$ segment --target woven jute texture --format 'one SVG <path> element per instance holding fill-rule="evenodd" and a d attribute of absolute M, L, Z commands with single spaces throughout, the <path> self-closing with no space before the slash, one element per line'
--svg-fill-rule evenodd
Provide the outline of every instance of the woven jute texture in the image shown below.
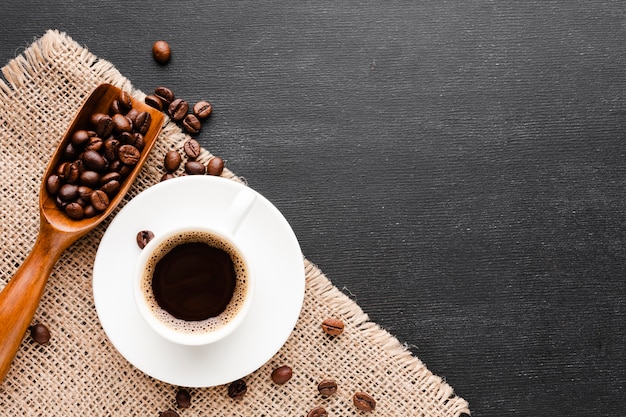
<path fill-rule="evenodd" d="M 424 364 L 394 337 L 371 321 L 355 302 L 334 286 L 319 268 L 304 258 L 306 289 L 304 304 L 297 325 L 286 343 L 270 361 L 245 378 L 249 390 L 242 400 L 234 400 L 227 396 L 227 385 L 191 389 L 192 407 L 177 410 L 181 416 L 305 416 L 314 406 L 323 406 L 330 416 L 356 416 L 366 414 L 355 408 L 351 398 L 356 391 L 368 392 L 378 403 L 371 416 L 455 416 L 469 412 L 467 402 L 454 394 L 451 387 L 427 369 Z M 10 370 L 0 387 L 0 415 L 11 416 L 155 416 L 168 409 L 176 409 L 175 394 L 179 388 L 147 376 L 126 361 L 108 340 L 99 322 L 94 305 L 91 283 L 93 264 L 100 239 L 108 224 L 110 218 L 68 249 L 55 266 L 33 321 L 45 323 L 52 331 L 51 343 L 39 346 L 26 335 Z M 5 81 L 0 80 L 0 249 L 0 288 L 3 288 L 31 250 L 38 232 L 38 191 L 47 161 L 81 103 L 98 84 L 108 82 L 128 91 L 141 101 L 145 96 L 109 62 L 99 59 L 64 33 L 50 30 L 2 68 Z M 175 124 L 167 121 L 147 163 L 122 205 L 139 192 L 158 182 L 162 174 L 161 162 L 168 149 L 180 149 L 187 138 Z M 340 317 L 347 325 L 342 335 L 332 338 L 321 332 L 320 322 L 327 317 Z M 271 371 L 284 363 L 294 369 L 293 378 L 284 385 L 275 385 L 270 378 Z M 325 398 L 317 393 L 317 383 L 324 378 L 334 378 L 340 387 L 335 395 Z M 200 159 L 206 162 L 211 155 L 204 149 Z M 231 172 L 226 171 L 223 176 L 242 181 Z"/>

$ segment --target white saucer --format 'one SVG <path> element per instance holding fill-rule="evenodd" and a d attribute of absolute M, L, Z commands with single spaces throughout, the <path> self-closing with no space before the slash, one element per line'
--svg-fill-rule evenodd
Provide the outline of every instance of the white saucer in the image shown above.
<path fill-rule="evenodd" d="M 93 287 L 95 306 L 103 328 L 111 342 L 130 363 L 148 375 L 171 384 L 188 387 L 207 387 L 225 384 L 248 375 L 266 363 L 284 344 L 294 328 L 303 303 L 305 282 L 303 256 L 294 232 L 282 214 L 265 198 L 259 194 L 237 233 L 248 247 L 258 278 L 253 303 L 245 320 L 235 331 L 224 339 L 209 345 L 193 347 L 174 344 L 157 335 L 143 320 L 134 302 L 131 280 L 133 268 L 141 250 L 136 243 L 136 233 L 142 230 L 150 230 L 157 234 L 173 227 L 195 224 L 205 224 L 219 218 L 243 185 L 231 180 L 212 176 L 186 176 L 161 182 L 142 192 L 125 205 L 111 222 L 100 243 L 94 264 Z"/>

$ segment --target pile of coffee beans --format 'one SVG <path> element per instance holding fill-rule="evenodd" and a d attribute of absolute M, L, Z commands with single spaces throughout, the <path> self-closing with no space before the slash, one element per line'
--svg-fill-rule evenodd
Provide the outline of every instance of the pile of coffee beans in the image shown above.
<path fill-rule="evenodd" d="M 150 113 L 133 108 L 130 95 L 124 91 L 111 104 L 108 113 L 95 113 L 90 116 L 89 126 L 71 132 L 70 140 L 63 150 L 61 161 L 53 172 L 46 180 L 46 189 L 50 196 L 54 198 L 58 207 L 72 219 L 78 220 L 95 216 L 109 207 L 110 201 L 119 191 L 124 180 L 131 172 L 140 159 L 145 144 L 144 137 L 152 121 Z"/>

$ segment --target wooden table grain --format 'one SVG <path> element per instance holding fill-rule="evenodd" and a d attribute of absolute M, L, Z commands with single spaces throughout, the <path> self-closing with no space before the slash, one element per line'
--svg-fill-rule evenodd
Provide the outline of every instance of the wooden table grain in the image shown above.
<path fill-rule="evenodd" d="M 493 1 L 221 2 L 128 2 L 58 1 L 55 5 L 27 0 L 5 0 L 0 15 L 0 61 L 3 65 L 49 29 L 60 29 L 101 58 L 111 61 L 135 86 L 147 92 L 162 84 L 191 101 L 208 99 L 215 111 L 198 138 L 204 146 L 227 161 L 226 165 L 274 203 L 292 224 L 306 256 L 378 323 L 394 335 L 468 401 L 474 416 L 526 415 L 543 416 L 621 415 L 625 409 L 626 269 L 626 131 L 626 7 L 619 1 Z M 166 67 L 155 64 L 150 54 L 152 43 L 162 38 L 171 44 L 172 60 Z"/>

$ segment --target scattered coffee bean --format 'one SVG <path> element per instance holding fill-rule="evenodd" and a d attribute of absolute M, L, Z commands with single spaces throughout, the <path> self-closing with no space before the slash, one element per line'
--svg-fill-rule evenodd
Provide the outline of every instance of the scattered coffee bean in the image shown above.
<path fill-rule="evenodd" d="M 171 103 L 175 98 L 175 96 L 172 90 L 168 88 L 163 86 L 160 86 L 155 89 L 154 94 L 157 97 L 161 100 L 163 104 L 163 108 L 166 109 Z"/>
<path fill-rule="evenodd" d="M 188 159 L 193 160 L 194 160 L 200 155 L 201 149 L 199 142 L 194 139 L 190 139 L 183 145 L 183 149 Z"/>
<path fill-rule="evenodd" d="M 368 394 L 364 392 L 356 392 L 353 396 L 353 403 L 355 407 L 361 411 L 370 412 L 374 410 L 376 406 L 376 402 L 373 397 Z"/>
<path fill-rule="evenodd" d="M 171 150 L 166 153 L 164 160 L 164 168 L 167 173 L 172 173 L 176 171 L 180 166 L 182 159 L 180 153 L 175 150 Z"/>
<path fill-rule="evenodd" d="M 143 230 L 139 232 L 138 232 L 136 236 L 136 241 L 140 249 L 142 249 L 154 238 L 154 234 L 152 231 L 148 230 Z"/>
<path fill-rule="evenodd" d="M 177 405 L 180 408 L 186 408 L 190 407 L 191 401 L 191 396 L 188 390 L 184 389 L 179 389 L 181 390 L 178 390 L 175 397 Z"/>
<path fill-rule="evenodd" d="M 207 165 L 207 173 L 210 175 L 216 176 L 220 176 L 222 174 L 224 167 L 224 162 L 222 158 L 221 157 L 213 156 L 209 161 Z"/>
<path fill-rule="evenodd" d="M 206 171 L 206 168 L 201 162 L 197 161 L 189 161 L 185 163 L 185 172 L 189 175 L 204 175 Z"/>
<path fill-rule="evenodd" d="M 234 381 L 229 385 L 228 390 L 228 394 L 230 398 L 236 399 L 240 399 L 244 397 L 247 391 L 247 387 L 246 383 L 243 379 L 239 379 Z"/>
<path fill-rule="evenodd" d="M 153 58 L 160 64 L 166 64 L 170 61 L 171 57 L 171 50 L 170 46 L 166 41 L 162 40 L 157 40 L 153 45 L 152 50 Z"/>
<path fill-rule="evenodd" d="M 201 101 L 196 103 L 193 107 L 193 114 L 202 120 L 207 118 L 212 112 L 212 106 L 209 102 L 205 101 Z"/>
<path fill-rule="evenodd" d="M 189 107 L 187 101 L 180 99 L 176 99 L 168 106 L 168 113 L 174 121 L 181 121 L 187 114 Z"/>
<path fill-rule="evenodd" d="M 200 131 L 201 127 L 201 123 L 199 119 L 193 114 L 187 114 L 183 120 L 182 125 L 186 132 L 190 134 L 198 134 Z"/>
<path fill-rule="evenodd" d="M 159 417 L 180 417 L 180 415 L 176 412 L 170 409 L 167 410 L 159 413 Z"/>
<path fill-rule="evenodd" d="M 146 104 L 160 111 L 164 110 L 163 109 L 163 103 L 161 99 L 155 95 L 147 95 L 144 100 Z"/>
<path fill-rule="evenodd" d="M 332 336 L 338 336 L 343 332 L 344 328 L 344 324 L 341 320 L 334 318 L 328 318 L 322 322 L 322 328 L 325 333 Z"/>
<path fill-rule="evenodd" d="M 325 396 L 325 397 L 330 396 L 336 393 L 338 387 L 337 382 L 331 379 L 325 379 L 327 380 L 323 380 L 318 384 L 317 388 L 320 395 Z"/>
<path fill-rule="evenodd" d="M 50 331 L 46 326 L 40 323 L 38 323 L 30 327 L 30 336 L 36 343 L 40 344 L 44 344 L 48 343 L 51 337 Z"/>
<path fill-rule="evenodd" d="M 284 384 L 292 378 L 292 370 L 288 365 L 283 365 L 273 370 L 271 374 L 271 378 L 274 383 L 279 384 Z"/>
<path fill-rule="evenodd" d="M 328 417 L 328 413 L 327 412 L 322 406 L 318 406 L 309 411 L 309 412 L 306 417 Z"/>

